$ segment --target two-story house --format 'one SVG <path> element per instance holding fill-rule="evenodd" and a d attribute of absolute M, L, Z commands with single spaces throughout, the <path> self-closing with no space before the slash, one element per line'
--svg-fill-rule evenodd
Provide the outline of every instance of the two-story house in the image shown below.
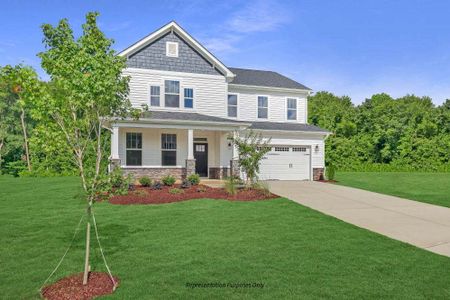
<path fill-rule="evenodd" d="M 176 23 L 171 22 L 127 48 L 118 54 L 127 58 L 127 67 L 124 71 L 124 75 L 130 76 L 130 100 L 133 106 L 139 108 L 146 104 L 150 109 L 138 120 L 119 120 L 114 124 L 111 142 L 111 161 L 122 168 L 127 173 L 133 173 L 138 176 L 147 175 L 156 179 L 171 173 L 179 178 L 195 172 L 203 177 L 220 178 L 239 173 L 237 162 L 238 153 L 230 141 L 230 134 L 242 134 L 251 129 L 271 138 L 272 149 L 261 162 L 259 179 L 298 180 L 318 179 L 324 172 L 324 141 L 329 132 L 320 128 L 307 124 L 307 97 L 311 90 L 305 86 L 276 72 L 227 67 Z"/>

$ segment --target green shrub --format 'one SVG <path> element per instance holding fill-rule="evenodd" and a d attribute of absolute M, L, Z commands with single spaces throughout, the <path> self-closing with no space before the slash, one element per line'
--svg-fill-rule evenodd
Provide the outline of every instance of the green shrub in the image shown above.
<path fill-rule="evenodd" d="M 183 190 L 179 188 L 173 188 L 169 190 L 169 193 L 172 194 L 180 194 L 184 193 L 184 190 Z"/>
<path fill-rule="evenodd" d="M 228 177 L 225 182 L 225 190 L 229 195 L 233 195 L 233 196 L 237 194 L 237 185 L 239 184 L 238 180 L 235 177 L 231 176 L 233 177 Z"/>
<path fill-rule="evenodd" d="M 200 178 L 199 174 L 192 174 L 188 176 L 187 179 L 192 185 L 198 185 L 200 182 Z"/>
<path fill-rule="evenodd" d="M 148 176 L 144 176 L 139 179 L 139 184 L 140 182 L 141 186 L 148 187 L 152 185 L 152 181 Z"/>
<path fill-rule="evenodd" d="M 326 178 L 329 180 L 334 180 L 335 176 L 335 170 L 336 172 L 334 165 L 332 165 L 330 164 L 326 169 Z"/>
<path fill-rule="evenodd" d="M 161 180 L 164 185 L 169 186 L 173 186 L 176 181 L 175 177 L 171 175 L 166 175 L 168 176 L 164 176 Z"/>
<path fill-rule="evenodd" d="M 124 176 L 123 171 L 119 168 L 115 168 L 109 175 L 109 182 L 111 186 L 111 191 L 115 194 L 120 194 L 122 195 L 128 193 L 129 187 L 130 189 L 130 185 L 133 181 L 133 178 L 131 174 Z"/>
<path fill-rule="evenodd" d="M 252 185 L 252 189 L 253 188 L 257 190 L 262 193 L 265 197 L 269 197 L 271 194 L 269 187 L 269 186 L 266 182 L 258 181 Z"/>

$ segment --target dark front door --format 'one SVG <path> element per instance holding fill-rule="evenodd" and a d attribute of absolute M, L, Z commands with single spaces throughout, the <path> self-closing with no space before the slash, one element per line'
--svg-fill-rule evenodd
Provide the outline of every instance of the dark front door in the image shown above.
<path fill-rule="evenodd" d="M 194 157 L 196 161 L 196 173 L 200 175 L 202 177 L 207 177 L 208 175 L 208 144 L 204 143 L 194 143 Z"/>

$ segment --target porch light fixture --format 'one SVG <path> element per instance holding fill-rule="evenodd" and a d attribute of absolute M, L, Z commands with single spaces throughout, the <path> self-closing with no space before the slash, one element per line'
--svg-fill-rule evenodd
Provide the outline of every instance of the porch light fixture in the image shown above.
<path fill-rule="evenodd" d="M 317 143 L 315 146 L 315 152 L 317 153 L 319 150 L 319 146 Z"/>

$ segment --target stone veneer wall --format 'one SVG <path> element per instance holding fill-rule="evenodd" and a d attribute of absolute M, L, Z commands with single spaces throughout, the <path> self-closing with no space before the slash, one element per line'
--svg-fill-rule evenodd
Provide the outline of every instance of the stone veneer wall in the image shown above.
<path fill-rule="evenodd" d="M 313 168 L 313 180 L 315 181 L 319 180 L 323 180 L 324 178 L 324 168 Z"/>
<path fill-rule="evenodd" d="M 209 170 L 209 178 L 212 179 L 223 179 L 227 177 L 229 177 L 230 169 L 231 168 L 225 167 L 210 167 Z"/>
<path fill-rule="evenodd" d="M 166 167 L 162 168 L 123 168 L 124 175 L 133 174 L 134 178 L 139 178 L 143 176 L 147 176 L 151 178 L 152 179 L 160 179 L 165 176 L 170 175 L 171 175 L 178 179 L 182 179 L 185 178 L 186 174 L 186 168 L 175 168 Z"/>

